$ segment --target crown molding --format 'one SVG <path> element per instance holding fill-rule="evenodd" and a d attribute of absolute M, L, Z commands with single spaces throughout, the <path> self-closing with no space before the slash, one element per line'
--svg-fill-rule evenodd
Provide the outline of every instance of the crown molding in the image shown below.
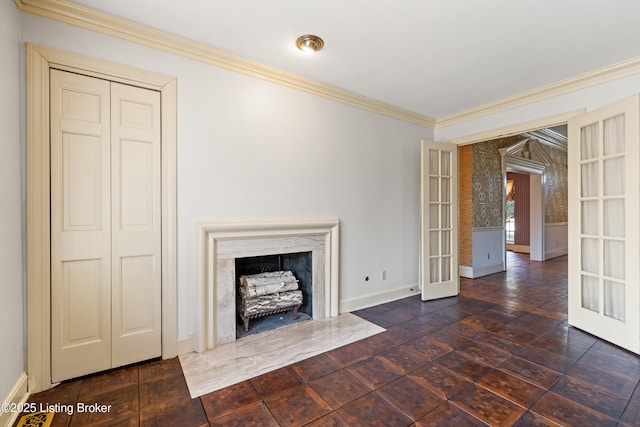
<path fill-rule="evenodd" d="M 453 125 L 463 122 L 543 100 L 616 79 L 640 73 L 640 57 L 639 57 L 614 64 L 576 76 L 546 85 L 490 103 L 436 120 L 436 129 Z"/>
<path fill-rule="evenodd" d="M 410 123 L 433 129 L 437 123 L 435 119 L 320 82 L 289 72 L 238 56 L 191 40 L 138 24 L 62 0 L 14 0 L 19 10 L 79 27 L 128 41 L 257 78 L 273 83 L 309 93 Z"/>

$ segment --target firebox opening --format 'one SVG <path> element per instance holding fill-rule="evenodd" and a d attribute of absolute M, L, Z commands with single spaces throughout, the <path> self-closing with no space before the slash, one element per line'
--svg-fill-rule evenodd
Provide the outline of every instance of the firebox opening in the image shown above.
<path fill-rule="evenodd" d="M 293 311 L 271 314 L 249 320 L 249 330 L 245 332 L 243 320 L 238 312 L 238 307 L 236 303 L 236 338 L 238 338 L 306 320 L 310 320 L 313 314 L 312 299 L 312 252 L 304 252 L 239 258 L 235 258 L 236 301 L 240 302 L 240 278 L 245 275 L 251 275 L 268 272 L 283 271 L 291 271 L 298 281 L 298 288 L 302 293 L 302 305 L 297 309 L 298 318 L 294 320 Z"/>

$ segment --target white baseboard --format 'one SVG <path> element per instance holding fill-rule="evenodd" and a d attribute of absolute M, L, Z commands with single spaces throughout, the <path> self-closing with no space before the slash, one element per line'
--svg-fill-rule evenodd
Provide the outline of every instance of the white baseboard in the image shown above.
<path fill-rule="evenodd" d="M 194 340 L 192 335 L 183 338 L 179 338 L 177 342 L 177 354 L 180 355 L 193 352 L 195 349 L 194 344 Z"/>
<path fill-rule="evenodd" d="M 479 267 L 473 267 L 473 278 L 483 277 L 484 276 L 504 271 L 503 263 L 499 262 L 494 264 L 486 265 Z"/>
<path fill-rule="evenodd" d="M 459 274 L 461 277 L 470 278 L 474 278 L 473 275 L 473 268 L 469 266 L 464 266 L 460 265 L 459 268 Z"/>
<path fill-rule="evenodd" d="M 563 256 L 568 254 L 568 248 L 557 248 L 555 249 L 546 251 L 545 256 L 545 260 L 548 260 L 556 257 Z"/>
<path fill-rule="evenodd" d="M 6 403 L 18 405 L 27 401 L 29 395 L 27 387 L 28 381 L 27 373 L 22 373 L 8 395 L 1 403 Z M 18 412 L 4 412 L 0 409 L 0 426 L 7 427 L 12 426 L 20 413 Z"/>
<path fill-rule="evenodd" d="M 414 284 L 377 293 L 351 299 L 341 301 L 339 305 L 339 312 L 341 313 L 350 312 L 389 302 L 415 295 L 420 293 L 418 284 Z"/>

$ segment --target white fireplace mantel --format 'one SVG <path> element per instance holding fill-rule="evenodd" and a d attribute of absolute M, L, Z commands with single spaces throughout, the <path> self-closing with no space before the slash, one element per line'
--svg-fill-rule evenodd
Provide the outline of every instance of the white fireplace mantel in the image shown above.
<path fill-rule="evenodd" d="M 253 256 L 303 251 L 310 251 L 318 255 L 316 261 L 323 271 L 315 272 L 313 277 L 319 277 L 324 283 L 323 287 L 314 298 L 314 319 L 337 316 L 339 312 L 339 219 L 310 219 L 308 220 L 293 220 L 249 222 L 221 221 L 202 221 L 197 224 L 197 259 L 199 307 L 196 340 L 196 351 L 202 352 L 230 340 L 231 327 L 220 323 L 235 324 L 235 316 L 231 315 L 231 321 L 221 320 L 218 315 L 222 310 L 227 311 L 235 310 L 234 292 L 228 289 L 219 289 L 219 282 L 223 281 L 221 276 L 228 275 L 223 265 L 237 256 Z"/>

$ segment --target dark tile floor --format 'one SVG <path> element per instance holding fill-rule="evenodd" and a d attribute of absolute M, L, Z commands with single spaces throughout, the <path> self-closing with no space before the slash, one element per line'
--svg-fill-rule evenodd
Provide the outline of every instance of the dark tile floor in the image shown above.
<path fill-rule="evenodd" d="M 424 303 L 416 296 L 359 311 L 358 315 L 386 328 L 385 332 L 196 399 L 191 399 L 177 359 L 144 363 L 68 382 L 48 391 L 31 396 L 31 401 L 52 404 L 96 403 L 113 405 L 109 414 L 74 413 L 71 417 L 63 412 L 55 415 L 53 426 L 149 425 L 186 426 L 428 426 L 468 426 L 481 425 L 504 426 L 568 425 L 591 426 L 640 425 L 640 358 L 567 325 L 567 260 L 563 257 L 542 263 L 529 261 L 525 255 L 509 254 L 509 272 L 472 280 L 462 279 L 460 296 Z"/>

